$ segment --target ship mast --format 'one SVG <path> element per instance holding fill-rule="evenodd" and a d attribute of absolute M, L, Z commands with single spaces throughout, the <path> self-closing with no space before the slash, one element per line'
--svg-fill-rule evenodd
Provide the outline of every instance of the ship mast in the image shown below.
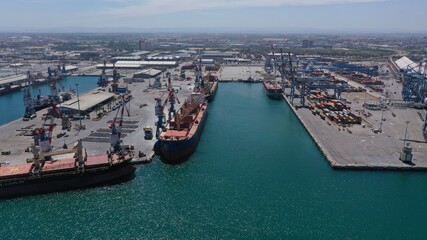
<path fill-rule="evenodd" d="M 196 73 L 195 86 L 194 91 L 196 92 L 200 91 L 200 88 L 204 86 L 204 84 L 202 78 L 202 64 L 201 51 L 199 51 L 198 63 L 196 69 Z"/>

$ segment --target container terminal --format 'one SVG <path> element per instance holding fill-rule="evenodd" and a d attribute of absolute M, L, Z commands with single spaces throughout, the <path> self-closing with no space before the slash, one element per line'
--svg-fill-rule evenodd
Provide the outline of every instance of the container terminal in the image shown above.
<path fill-rule="evenodd" d="M 156 124 L 160 120 L 155 111 L 157 99 L 166 99 L 168 94 L 168 79 L 171 80 L 177 98 L 183 100 L 175 103 L 178 110 L 182 103 L 195 89 L 194 81 L 197 77 L 196 66 L 202 62 L 204 68 L 203 75 L 215 74 L 220 82 L 264 83 L 266 94 L 271 86 L 280 90 L 281 97 L 295 113 L 334 169 L 381 169 L 404 170 L 427 170 L 427 160 L 425 94 L 425 66 L 414 62 L 407 57 L 393 57 L 379 64 L 374 62 L 349 62 L 339 58 L 305 54 L 290 53 L 292 49 L 280 52 L 265 48 L 255 54 L 243 53 L 236 51 L 223 52 L 217 51 L 205 51 L 201 53 L 192 49 L 178 52 L 183 57 L 178 57 L 168 53 L 148 54 L 144 52 L 139 56 L 127 56 L 112 58 L 107 61 L 90 62 L 78 67 L 68 66 L 68 74 L 88 76 L 100 76 L 99 88 L 79 95 L 58 105 L 59 110 L 68 116 L 67 120 L 58 120 L 52 131 L 52 149 L 58 150 L 69 144 L 82 139 L 89 155 L 104 154 L 110 143 L 110 131 L 109 126 L 116 116 L 121 94 L 125 94 L 131 98 L 129 102 L 129 111 L 124 118 L 122 129 L 123 144 L 133 149 L 136 153 L 133 162 L 149 162 L 154 154 Z M 32 159 L 31 146 L 35 129 L 46 124 L 46 109 L 36 112 L 37 117 L 28 121 L 16 120 L 0 127 L 1 154 L 0 159 L 1 165 L 14 165 L 28 162 Z M 26 82 L 27 75 L 0 79 L 0 83 L 16 85 Z"/>

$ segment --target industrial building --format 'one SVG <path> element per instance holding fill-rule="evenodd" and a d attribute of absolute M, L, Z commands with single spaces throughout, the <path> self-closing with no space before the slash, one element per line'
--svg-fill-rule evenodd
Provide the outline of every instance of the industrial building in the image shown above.
<path fill-rule="evenodd" d="M 141 69 L 145 67 L 151 67 L 170 68 L 175 67 L 179 64 L 175 61 L 117 61 L 115 64 L 115 68 L 120 69 Z M 113 64 L 106 64 L 105 67 L 107 69 L 112 69 L 114 68 Z M 96 68 L 98 69 L 102 69 L 104 68 L 104 64 L 98 64 Z"/>
<path fill-rule="evenodd" d="M 205 58 L 201 59 L 201 64 L 206 65 L 210 65 L 214 64 L 214 59 L 203 59 Z"/>
<path fill-rule="evenodd" d="M 143 78 L 141 79 L 148 78 L 154 78 L 158 76 L 163 72 L 161 71 L 156 69 L 150 68 L 151 69 L 146 69 L 136 73 L 133 76 L 133 78 Z"/>
<path fill-rule="evenodd" d="M 312 48 L 314 45 L 312 40 L 302 40 L 302 48 Z"/>
<path fill-rule="evenodd" d="M 205 52 L 202 54 L 201 55 L 202 58 L 211 59 L 215 59 L 222 60 L 224 58 L 231 58 L 235 56 L 231 53 L 221 52 L 214 51 L 210 51 L 212 52 Z"/>
<path fill-rule="evenodd" d="M 78 67 L 76 66 L 70 65 L 66 65 L 65 68 L 65 73 L 70 73 L 74 72 L 78 70 Z"/>
<path fill-rule="evenodd" d="M 152 50 L 152 46 L 151 42 L 149 42 L 144 39 L 140 40 L 139 40 L 138 44 L 139 48 L 140 51 L 144 51 L 142 50 L 147 51 L 148 49 L 148 51 Z"/>
<path fill-rule="evenodd" d="M 118 57 L 114 57 L 111 59 L 113 62 L 122 61 L 137 61 L 141 60 L 141 57 L 139 56 L 120 56 Z"/>
<path fill-rule="evenodd" d="M 115 94 L 102 91 L 97 91 L 91 92 L 84 94 L 79 97 L 79 101 L 75 98 L 62 103 L 58 108 L 62 113 L 70 115 L 79 114 L 79 106 L 81 115 L 90 113 L 91 112 L 112 100 L 115 96 Z"/>
<path fill-rule="evenodd" d="M 237 58 L 237 57 L 235 58 L 225 58 L 222 60 L 226 63 L 238 63 L 236 64 L 245 63 L 251 63 L 251 60 L 249 59 Z"/>
<path fill-rule="evenodd" d="M 426 104 L 427 102 L 426 94 L 427 90 L 427 82 L 426 67 L 425 63 L 423 64 L 418 64 L 414 62 L 405 56 L 400 58 L 394 62 L 394 68 L 398 68 L 401 74 L 401 78 L 403 79 L 403 83 L 402 96 L 403 100 L 407 102 L 413 102 L 417 103 Z"/>

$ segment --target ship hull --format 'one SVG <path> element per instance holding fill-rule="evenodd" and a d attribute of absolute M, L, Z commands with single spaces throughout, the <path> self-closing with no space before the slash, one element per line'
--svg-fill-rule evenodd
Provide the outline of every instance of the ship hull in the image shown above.
<path fill-rule="evenodd" d="M 207 101 L 209 102 L 213 100 L 214 99 L 217 92 L 218 86 L 218 82 L 216 81 L 217 82 L 213 82 L 212 85 L 211 93 L 206 96 Z"/>
<path fill-rule="evenodd" d="M 21 90 L 21 87 L 15 87 L 13 88 L 5 89 L 1 89 L 0 91 L 0 95 L 4 95 L 14 92 Z"/>
<path fill-rule="evenodd" d="M 267 91 L 266 93 L 268 97 L 274 100 L 280 100 L 282 99 L 282 95 L 281 93 L 273 92 L 269 92 Z"/>
<path fill-rule="evenodd" d="M 282 99 L 282 95 L 283 91 L 281 88 L 277 89 L 278 88 L 273 88 L 269 87 L 264 81 L 263 86 L 264 84 L 264 89 L 268 97 L 275 100 L 280 100 Z"/>
<path fill-rule="evenodd" d="M 198 143 L 202 134 L 208 113 L 207 111 L 204 111 L 203 117 L 202 117 L 199 125 L 194 135 L 190 138 L 179 140 L 161 140 L 161 139 L 156 142 L 155 149 L 157 155 L 159 155 L 161 160 L 165 163 L 175 165 L 173 164 L 178 164 L 183 162 L 188 159 L 188 158 L 196 149 Z"/>
<path fill-rule="evenodd" d="M 64 191 L 93 187 L 97 186 L 122 182 L 129 180 L 134 176 L 135 166 L 131 165 L 129 161 L 124 162 L 103 168 L 93 169 L 88 169 L 83 173 L 77 173 L 74 171 L 43 175 L 37 176 L 30 176 L 18 178 L 11 181 L 1 183 L 0 188 L 0 198 L 4 199 L 24 196 L 41 194 Z"/>

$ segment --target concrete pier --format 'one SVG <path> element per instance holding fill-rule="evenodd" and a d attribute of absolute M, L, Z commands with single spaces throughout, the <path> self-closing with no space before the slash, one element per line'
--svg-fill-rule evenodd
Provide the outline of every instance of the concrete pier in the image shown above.
<path fill-rule="evenodd" d="M 383 124 L 383 132 L 376 134 L 371 131 L 373 124 L 364 120 L 365 129 L 359 125 L 352 126 L 350 132 L 332 123 L 328 124 L 328 119 L 323 120 L 318 116 L 313 115 L 311 111 L 307 108 L 296 108 L 285 94 L 282 95 L 284 99 L 315 142 L 329 163 L 332 168 L 339 169 L 368 170 L 418 170 L 427 171 L 427 144 L 422 138 L 420 130 L 413 126 L 410 130 L 411 135 L 408 139 L 414 149 L 414 159 L 411 164 L 405 163 L 399 160 L 399 154 L 403 147 L 403 126 L 397 126 L 398 122 L 402 122 L 402 118 L 410 118 L 417 121 L 413 109 L 389 110 L 386 114 L 388 121 Z M 390 110 L 399 115 L 399 120 L 392 120 Z M 367 120 L 369 121 L 375 118 L 375 116 Z M 382 113 L 373 113 L 377 115 Z M 294 100 L 299 102 L 299 99 Z"/>

